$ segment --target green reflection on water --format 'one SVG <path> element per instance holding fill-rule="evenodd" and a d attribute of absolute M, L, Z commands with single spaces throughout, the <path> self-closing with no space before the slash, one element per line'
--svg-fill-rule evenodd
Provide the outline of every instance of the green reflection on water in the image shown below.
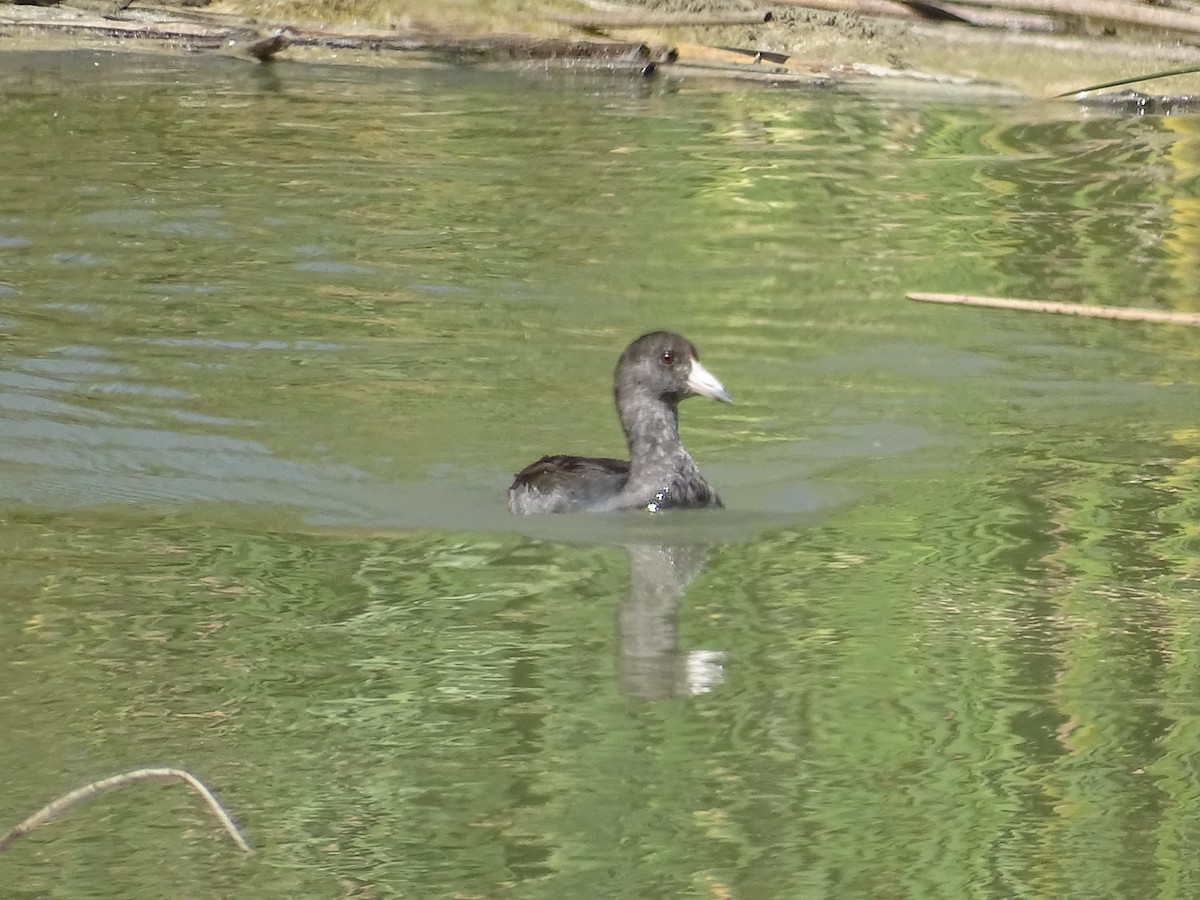
<path fill-rule="evenodd" d="M 1058 119 L 1044 110 L 913 107 L 793 93 L 676 94 L 653 86 L 480 73 L 376 73 L 166 60 L 140 63 L 54 58 L 7 63 L 1 142 L 10 201 L 0 220 L 0 521 L 3 770 L 5 815 L 14 822 L 61 790 L 136 764 L 179 764 L 201 773 L 231 805 L 262 853 L 242 864 L 191 798 L 149 785 L 94 801 L 0 856 L 0 880 L 29 896 L 458 896 L 735 897 L 1192 896 L 1197 881 L 1195 352 L 1192 332 L 920 307 L 901 300 L 905 288 L 1188 307 L 1193 127 L 1150 120 Z M 607 392 L 612 360 L 630 336 L 666 324 L 692 336 L 739 405 L 686 404 L 683 433 L 731 507 L 723 516 L 515 522 L 502 512 L 506 474 L 543 452 L 620 452 Z"/>

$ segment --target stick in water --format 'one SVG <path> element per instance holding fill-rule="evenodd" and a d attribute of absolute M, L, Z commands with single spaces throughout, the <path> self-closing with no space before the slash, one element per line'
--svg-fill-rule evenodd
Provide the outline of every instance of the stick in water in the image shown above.
<path fill-rule="evenodd" d="M 1200 313 L 1181 313 L 1147 309 L 1101 306 L 1007 298 L 1000 298 L 955 294 L 908 292 L 905 297 L 914 300 L 928 302 L 977 306 L 1089 317 L 1176 324 L 1200 325 Z"/>
<path fill-rule="evenodd" d="M 141 768 L 96 781 L 58 797 L 0 837 L 0 852 L 5 849 L 19 838 L 75 806 L 107 789 L 122 787 L 134 782 L 150 778 L 172 777 L 181 779 L 194 789 L 206 802 L 209 808 L 236 844 L 246 853 L 252 856 L 253 852 L 229 814 L 213 794 L 198 778 L 183 770 L 172 768 Z"/>

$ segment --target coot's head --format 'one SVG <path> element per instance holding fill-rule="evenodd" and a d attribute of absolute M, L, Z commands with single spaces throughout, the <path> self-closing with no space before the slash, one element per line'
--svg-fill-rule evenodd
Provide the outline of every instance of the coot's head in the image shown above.
<path fill-rule="evenodd" d="M 614 375 L 614 389 L 618 400 L 637 396 L 657 398 L 673 405 L 690 396 L 699 395 L 729 403 L 733 402 L 732 398 L 717 379 L 701 365 L 696 349 L 687 339 L 677 333 L 661 331 L 644 334 L 628 346 L 619 358 Z"/>

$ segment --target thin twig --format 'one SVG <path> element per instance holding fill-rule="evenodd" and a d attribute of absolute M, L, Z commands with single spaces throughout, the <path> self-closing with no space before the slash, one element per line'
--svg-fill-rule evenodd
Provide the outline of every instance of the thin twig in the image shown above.
<path fill-rule="evenodd" d="M 1075 89 L 1054 95 L 1051 99 L 1059 99 L 1067 97 L 1110 88 L 1123 86 L 1147 81 L 1196 73 L 1200 71 L 1200 66 L 1189 66 L 1165 71 L 1119 79 Z"/>
<path fill-rule="evenodd" d="M 977 306 L 1088 317 L 1175 324 L 1200 325 L 1200 314 L 1171 312 L 1147 309 L 1086 305 L 1045 301 L 952 294 L 909 292 L 905 296 L 909 299 L 926 302 Z"/>
<path fill-rule="evenodd" d="M 7 849 L 13 842 L 38 827 L 52 820 L 66 811 L 106 790 L 121 787 L 143 779 L 168 777 L 182 779 L 205 800 L 210 810 L 233 840 L 247 854 L 253 855 L 253 851 L 232 818 L 215 796 L 199 779 L 184 770 L 173 768 L 141 768 L 96 781 L 58 797 L 0 837 L 0 851 Z"/>

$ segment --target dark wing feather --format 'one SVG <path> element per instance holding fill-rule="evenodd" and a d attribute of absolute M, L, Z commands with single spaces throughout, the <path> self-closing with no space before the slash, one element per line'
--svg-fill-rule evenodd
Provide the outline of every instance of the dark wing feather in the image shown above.
<path fill-rule="evenodd" d="M 509 490 L 509 509 L 515 513 L 559 512 L 584 509 L 619 494 L 624 487 L 629 475 L 629 462 L 615 459 L 560 455 L 544 456 L 517 473 Z"/>

